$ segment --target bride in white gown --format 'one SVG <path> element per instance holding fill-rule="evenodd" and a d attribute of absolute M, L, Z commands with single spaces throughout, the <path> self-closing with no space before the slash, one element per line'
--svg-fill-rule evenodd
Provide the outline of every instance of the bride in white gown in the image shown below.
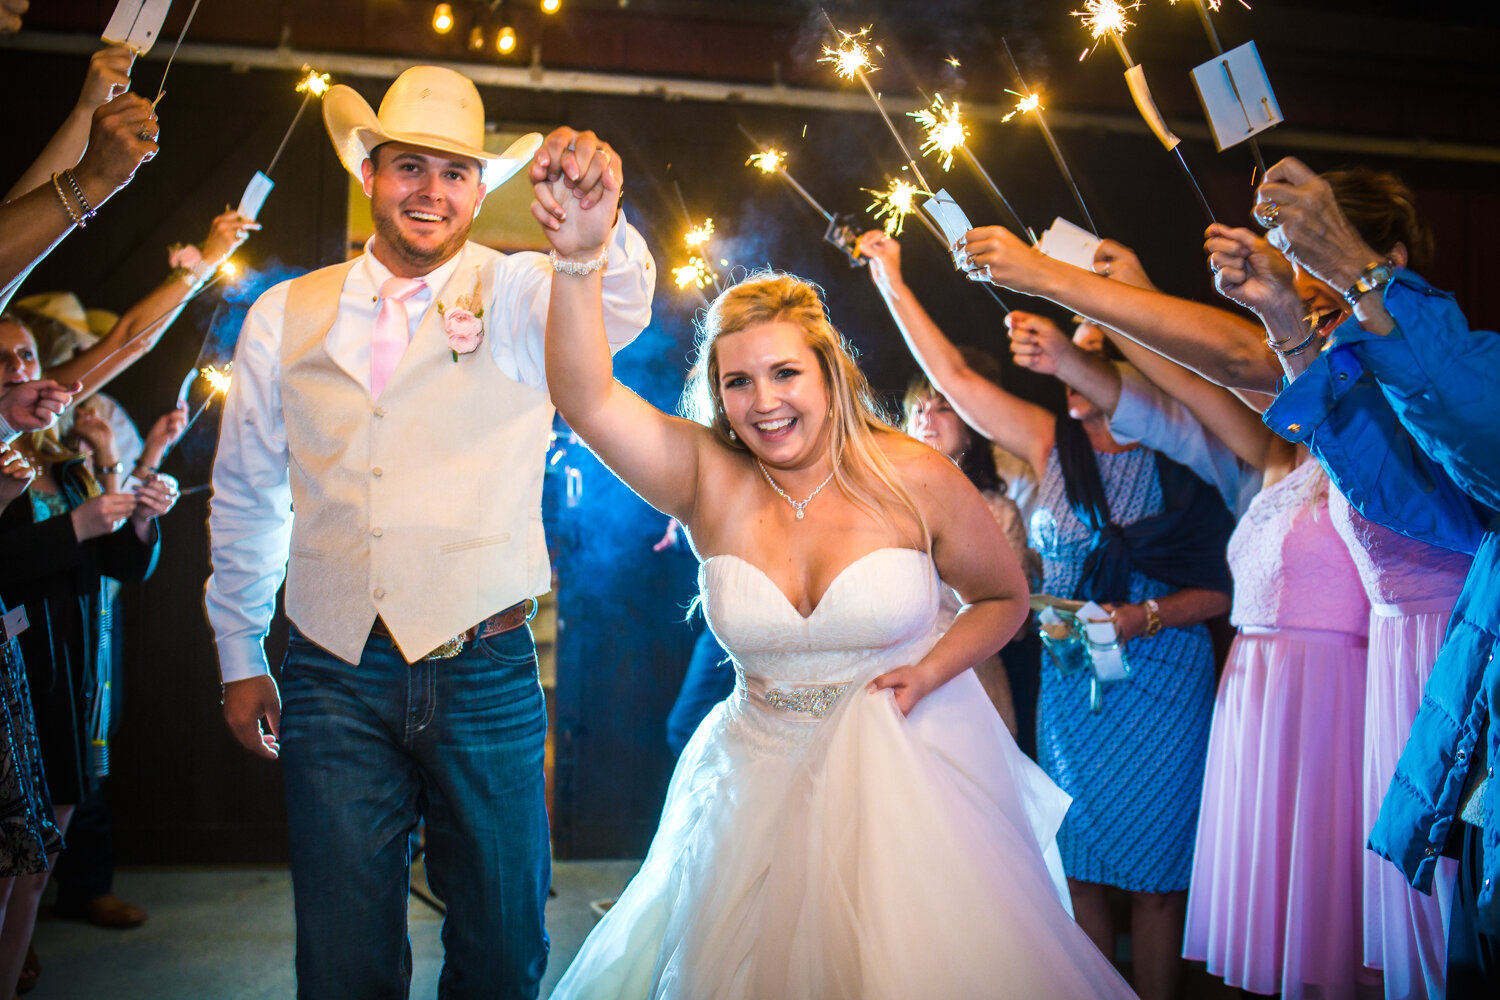
<path fill-rule="evenodd" d="M 866 384 L 813 287 L 791 276 L 755 275 L 719 296 L 707 314 L 700 359 L 691 380 L 701 422 L 664 415 L 614 380 L 602 322 L 600 270 L 618 197 L 618 172 L 604 163 L 604 199 L 585 209 L 565 180 L 539 185 L 533 210 L 557 250 L 547 335 L 547 374 L 553 400 L 575 431 L 643 498 L 684 525 L 701 560 L 700 581 L 709 624 L 736 662 L 737 688 L 703 723 L 678 762 L 656 837 L 642 868 L 583 946 L 552 997 L 796 1000 L 1128 997 L 1128 985 L 1073 921 L 1053 839 L 1069 800 L 1016 746 L 969 668 L 1006 642 L 1026 616 L 1027 588 L 1015 557 L 979 494 L 951 461 L 881 422 Z M 965 603 L 948 627 L 939 626 L 939 595 L 946 583 Z"/>

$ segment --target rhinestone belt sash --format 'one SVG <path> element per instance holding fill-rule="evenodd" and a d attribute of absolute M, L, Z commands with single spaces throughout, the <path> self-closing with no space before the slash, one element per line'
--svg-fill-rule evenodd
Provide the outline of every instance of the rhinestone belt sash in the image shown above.
<path fill-rule="evenodd" d="M 782 682 L 773 683 L 759 677 L 743 676 L 748 698 L 786 720 L 800 722 L 818 722 L 830 712 L 844 693 L 851 686 L 850 682 L 823 685 Z"/>

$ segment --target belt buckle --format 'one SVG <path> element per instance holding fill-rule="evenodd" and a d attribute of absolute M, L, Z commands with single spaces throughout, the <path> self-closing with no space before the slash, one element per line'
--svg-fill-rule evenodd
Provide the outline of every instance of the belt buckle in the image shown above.
<path fill-rule="evenodd" d="M 466 638 L 462 635 L 458 635 L 444 642 L 426 655 L 425 660 L 436 660 L 447 659 L 455 657 L 463 651 Z"/>

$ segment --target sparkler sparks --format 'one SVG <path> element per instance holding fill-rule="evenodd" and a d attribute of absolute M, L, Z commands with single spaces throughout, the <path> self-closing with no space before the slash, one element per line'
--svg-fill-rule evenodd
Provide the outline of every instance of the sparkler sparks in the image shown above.
<path fill-rule="evenodd" d="M 231 374 L 233 363 L 229 361 L 222 369 L 211 365 L 199 369 L 199 375 L 208 383 L 210 394 L 228 392 L 232 379 Z"/>
<path fill-rule="evenodd" d="M 765 173 L 770 174 L 776 173 L 784 168 L 786 156 L 783 151 L 772 148 L 752 155 L 745 163 L 751 165 Z"/>
<path fill-rule="evenodd" d="M 1020 98 L 1013 110 L 1002 118 L 1002 122 L 1008 122 L 1018 114 L 1022 115 L 1039 111 L 1043 109 L 1040 103 L 1040 95 L 1034 92 L 1026 95 L 1022 95 L 1014 91 L 1006 91 Z"/>
<path fill-rule="evenodd" d="M 702 246 L 708 242 L 714 232 L 714 221 L 710 218 L 704 221 L 700 226 L 690 229 L 684 237 L 684 241 L 687 246 L 693 248 Z"/>
<path fill-rule="evenodd" d="M 832 64 L 838 76 L 847 80 L 861 78 L 866 71 L 873 72 L 878 70 L 871 60 L 869 54 L 869 46 L 865 43 L 870 30 L 868 26 L 855 33 L 840 30 L 841 42 L 837 49 L 825 46 L 819 62 Z"/>
<path fill-rule="evenodd" d="M 330 76 L 326 73 L 321 74 L 314 71 L 308 65 L 304 65 L 303 69 L 306 75 L 296 84 L 296 92 L 321 97 L 326 93 L 330 85 Z"/>
<path fill-rule="evenodd" d="M 1079 17 L 1094 39 L 1094 44 L 1081 54 L 1080 60 L 1094 51 L 1105 37 L 1111 37 L 1118 44 L 1123 45 L 1123 32 L 1134 24 L 1128 19 L 1127 12 L 1138 8 L 1140 4 L 1135 2 L 1123 7 L 1117 0 L 1085 0 L 1085 9 L 1081 11 L 1072 11 L 1073 16 Z"/>
<path fill-rule="evenodd" d="M 960 106 L 958 101 L 948 107 L 940 94 L 935 96 L 930 108 L 907 113 L 921 124 L 926 132 L 925 140 L 920 148 L 926 154 L 936 154 L 940 156 L 944 171 L 951 170 L 954 150 L 963 146 L 969 133 L 960 116 Z"/>
<path fill-rule="evenodd" d="M 713 280 L 706 260 L 700 256 L 695 255 L 689 259 L 689 263 L 673 269 L 674 280 L 679 289 L 685 288 L 691 285 L 700 290 L 706 288 Z"/>
<path fill-rule="evenodd" d="M 867 209 L 877 219 L 884 219 L 883 227 L 888 236 L 896 237 L 901 234 L 906 217 L 915 209 L 914 198 L 923 190 L 902 179 L 892 179 L 884 191 L 864 189 L 875 198 Z"/>

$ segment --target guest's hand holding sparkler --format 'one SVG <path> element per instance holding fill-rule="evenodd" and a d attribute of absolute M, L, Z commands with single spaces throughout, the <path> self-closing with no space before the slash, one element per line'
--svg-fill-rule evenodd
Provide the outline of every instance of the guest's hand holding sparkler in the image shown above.
<path fill-rule="evenodd" d="M 1152 291 L 1158 290 L 1147 274 L 1137 254 L 1132 249 L 1108 238 L 1102 240 L 1096 249 L 1093 264 L 1094 271 L 1115 281 Z"/>
<path fill-rule="evenodd" d="M 115 492 L 119 484 L 119 475 L 114 469 L 118 461 L 115 432 L 111 425 L 92 409 L 83 407 L 75 411 L 71 436 L 80 446 L 78 450 L 86 450 L 92 457 L 92 469 L 105 492 Z"/>
<path fill-rule="evenodd" d="M 620 160 L 611 147 L 590 131 L 579 132 L 564 125 L 550 133 L 534 156 L 528 173 L 538 200 L 545 212 L 537 217 L 544 227 L 555 229 L 546 216 L 559 223 L 565 219 L 570 206 L 550 184 L 561 178 L 579 206 L 587 210 L 605 196 L 606 190 L 620 191 L 623 180 Z M 612 187 L 607 185 L 606 178 L 612 182 Z"/>
<path fill-rule="evenodd" d="M 968 254 L 967 274 L 970 280 L 985 281 L 1028 294 L 1046 295 L 1050 276 L 1059 268 L 1077 269 L 1048 257 L 1003 226 L 990 226 L 973 229 L 967 233 L 960 248 Z"/>
<path fill-rule="evenodd" d="M 179 493 L 177 481 L 170 475 L 156 474 L 136 490 L 133 497 L 134 505 L 129 514 L 128 519 L 138 538 L 149 545 L 154 539 L 155 519 L 168 513 L 177 501 Z"/>
<path fill-rule="evenodd" d="M 169 449 L 182 437 L 188 424 L 187 404 L 180 401 L 174 409 L 158 418 L 145 436 L 143 450 L 133 474 L 144 481 L 150 476 L 156 474 Z"/>
<path fill-rule="evenodd" d="M 1360 235 L 1341 210 L 1330 184 L 1297 159 L 1288 157 L 1273 165 L 1258 188 L 1253 217 L 1268 230 L 1266 239 L 1293 262 L 1337 290 L 1351 289 L 1368 266 L 1384 262 L 1388 256 L 1376 252 Z"/>
<path fill-rule="evenodd" d="M 877 287 L 888 292 L 904 286 L 901 268 L 901 252 L 899 242 L 882 229 L 868 231 L 860 236 L 857 245 L 858 252 L 869 260 L 871 277 Z"/>
<path fill-rule="evenodd" d="M 0 511 L 11 502 L 23 494 L 36 476 L 37 471 L 14 447 L 6 446 L 0 449 Z"/>
<path fill-rule="evenodd" d="M 82 386 L 75 384 L 66 388 L 50 378 L 13 384 L 0 391 L 0 416 L 15 432 L 43 430 L 51 426 Z"/>
<path fill-rule="evenodd" d="M 1072 384 L 1066 376 L 1069 365 L 1082 352 L 1055 323 L 1047 317 L 1013 310 L 1004 319 L 1010 335 L 1012 357 L 1019 366 L 1038 373 L 1059 377 L 1065 382 Z"/>
<path fill-rule="evenodd" d="M 87 201 L 86 215 L 96 209 L 131 180 L 140 165 L 154 158 L 158 150 L 159 126 L 152 104 L 139 94 L 126 92 L 105 103 L 94 112 L 87 149 L 73 172 Z"/>
<path fill-rule="evenodd" d="M 1250 230 L 1216 224 L 1208 228 L 1204 246 L 1219 294 L 1261 316 L 1272 341 L 1294 343 L 1306 334 L 1305 306 L 1295 286 L 1295 272 L 1284 256 L 1266 240 Z"/>
<path fill-rule="evenodd" d="M 134 53 L 131 49 L 121 45 L 107 45 L 92 55 L 76 108 L 91 116 L 95 110 L 129 90 Z"/>
<path fill-rule="evenodd" d="M 261 224 L 241 216 L 237 210 L 229 209 L 214 218 L 208 234 L 200 248 L 202 259 L 217 269 L 237 251 L 253 232 L 261 229 Z"/>
<path fill-rule="evenodd" d="M 136 496 L 126 493 L 106 493 L 87 499 L 69 513 L 76 538 L 79 542 L 111 534 L 120 528 L 131 515 L 136 505 Z"/>

